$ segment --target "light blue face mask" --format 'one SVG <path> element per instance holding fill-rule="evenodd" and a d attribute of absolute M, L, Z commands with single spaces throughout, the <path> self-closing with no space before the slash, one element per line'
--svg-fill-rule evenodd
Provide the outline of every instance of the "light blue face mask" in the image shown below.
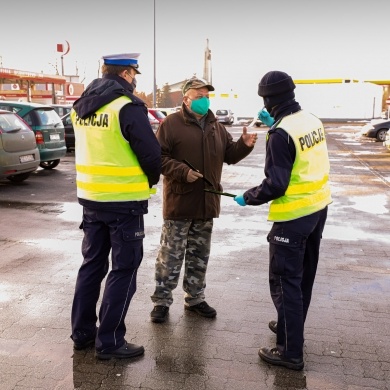
<path fill-rule="evenodd" d="M 205 96 L 202 97 L 202 98 L 194 100 L 191 100 L 191 105 L 190 107 L 192 111 L 200 115 L 204 115 L 208 112 L 210 105 L 210 100 Z"/>
<path fill-rule="evenodd" d="M 258 114 L 258 119 L 260 119 L 266 126 L 271 127 L 275 122 L 274 118 L 271 116 L 265 108 L 263 108 Z"/>

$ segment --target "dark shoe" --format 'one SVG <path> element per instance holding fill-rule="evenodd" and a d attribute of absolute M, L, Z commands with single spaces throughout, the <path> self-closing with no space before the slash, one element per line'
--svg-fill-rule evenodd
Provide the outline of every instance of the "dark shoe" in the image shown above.
<path fill-rule="evenodd" d="M 204 317 L 212 318 L 216 316 L 217 313 L 216 310 L 208 305 L 207 302 L 204 301 L 196 305 L 190 306 L 185 305 L 185 309 L 191 311 L 193 311 L 200 315 Z"/>
<path fill-rule="evenodd" d="M 165 322 L 169 312 L 169 307 L 167 306 L 155 306 L 150 314 L 152 322 L 159 323 Z"/>
<path fill-rule="evenodd" d="M 94 345 L 96 335 L 88 335 L 87 333 L 80 331 L 76 331 L 77 340 L 75 342 L 73 335 L 69 337 L 73 340 L 74 344 L 73 346 L 74 350 L 83 350 L 93 345 Z"/>
<path fill-rule="evenodd" d="M 270 330 L 274 333 L 276 334 L 277 332 L 277 321 L 271 320 L 273 321 L 270 321 L 268 325 Z"/>
<path fill-rule="evenodd" d="M 105 353 L 96 351 L 95 354 L 96 357 L 101 360 L 108 360 L 112 358 L 116 358 L 120 359 L 127 358 L 131 358 L 139 356 L 144 354 L 144 347 L 135 344 L 127 343 L 125 340 L 125 344 L 116 350 L 114 351 Z"/>
<path fill-rule="evenodd" d="M 303 358 L 286 358 L 282 356 L 276 348 L 269 349 L 271 348 L 262 347 L 258 353 L 261 359 L 272 365 L 282 366 L 294 370 L 302 370 L 304 366 Z"/>

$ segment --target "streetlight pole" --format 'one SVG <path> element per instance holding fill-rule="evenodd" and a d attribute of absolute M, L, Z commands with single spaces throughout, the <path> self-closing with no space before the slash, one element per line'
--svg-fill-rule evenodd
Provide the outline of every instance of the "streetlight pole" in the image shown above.
<path fill-rule="evenodd" d="M 154 0 L 154 69 L 153 88 L 153 106 L 155 109 L 156 105 L 156 0 Z"/>

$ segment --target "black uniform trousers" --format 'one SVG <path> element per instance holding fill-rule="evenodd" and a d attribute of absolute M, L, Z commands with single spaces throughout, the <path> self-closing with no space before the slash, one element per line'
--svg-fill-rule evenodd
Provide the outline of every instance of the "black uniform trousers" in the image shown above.
<path fill-rule="evenodd" d="M 78 273 L 76 284 L 71 316 L 72 328 L 72 340 L 81 343 L 96 336 L 95 341 L 95 349 L 100 352 L 111 352 L 124 345 L 126 332 L 125 319 L 130 302 L 136 290 L 136 278 L 138 269 L 143 257 L 144 215 L 133 215 L 130 209 L 128 212 L 105 211 L 83 207 L 83 221 L 81 227 L 85 233 L 82 244 L 82 252 L 84 259 Z M 99 311 L 99 325 L 97 328 L 97 316 L 96 311 L 101 289 L 102 282 L 109 270 L 109 258 L 110 250 L 112 263 L 111 269 L 107 277 Z"/>
<path fill-rule="evenodd" d="M 316 274 L 319 255 L 320 244 L 327 216 L 327 206 L 325 209 L 297 219 L 285 222 L 275 222 L 272 227 L 267 237 L 269 244 L 269 283 L 271 296 L 277 312 L 277 338 L 276 345 L 280 353 L 287 358 L 299 358 L 303 356 L 304 331 L 304 325 L 311 299 L 313 286 Z"/>

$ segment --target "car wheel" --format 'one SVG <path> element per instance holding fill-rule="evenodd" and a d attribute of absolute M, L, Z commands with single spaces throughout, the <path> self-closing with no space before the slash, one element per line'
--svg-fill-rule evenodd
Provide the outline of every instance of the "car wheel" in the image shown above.
<path fill-rule="evenodd" d="M 386 138 L 386 134 L 388 130 L 386 129 L 381 129 L 377 132 L 376 137 L 377 141 L 384 142 Z"/>
<path fill-rule="evenodd" d="M 55 160 L 47 161 L 40 162 L 40 167 L 44 168 L 45 169 L 52 169 L 56 167 L 60 163 L 60 159 Z"/>
<path fill-rule="evenodd" d="M 21 182 L 25 180 L 30 176 L 31 172 L 26 172 L 28 173 L 17 174 L 19 175 L 8 176 L 7 179 L 11 181 L 12 182 Z"/>

